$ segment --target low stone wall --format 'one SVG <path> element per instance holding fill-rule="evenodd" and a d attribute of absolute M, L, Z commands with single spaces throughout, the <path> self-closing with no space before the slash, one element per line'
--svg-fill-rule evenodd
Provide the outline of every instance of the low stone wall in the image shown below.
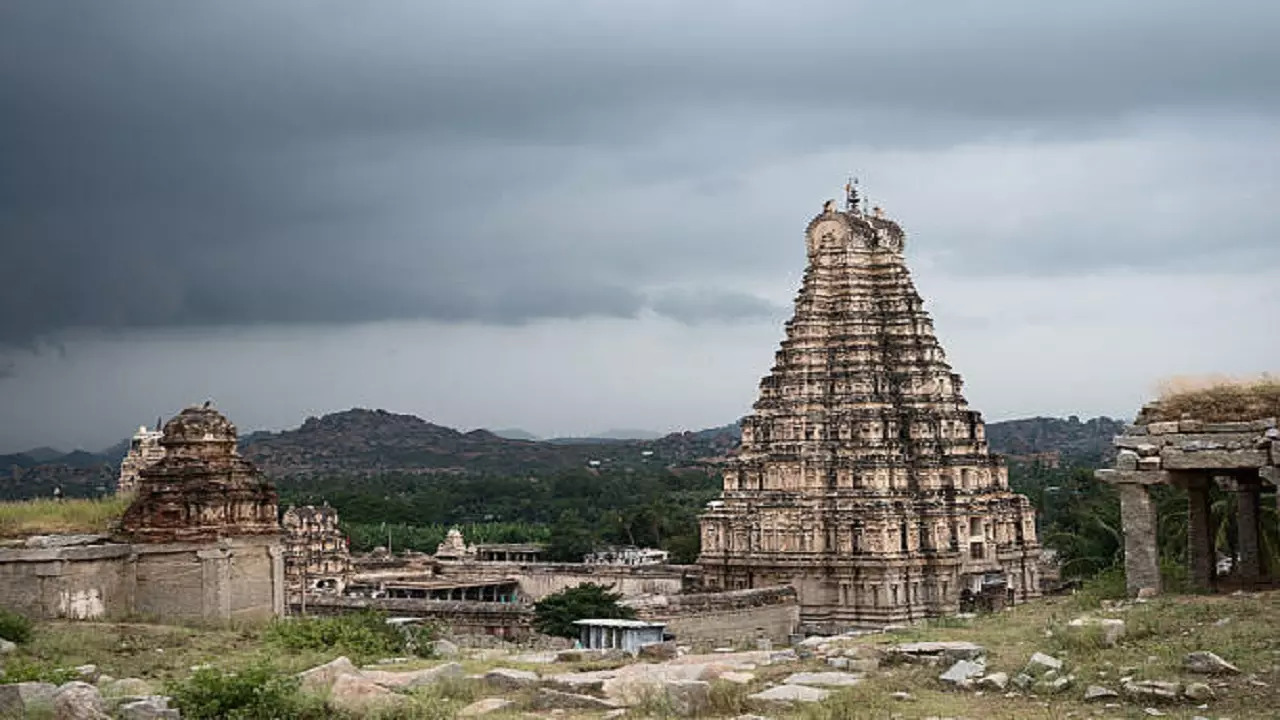
<path fill-rule="evenodd" d="M 358 598 L 325 596 L 307 600 L 306 609 L 307 614 L 338 614 L 373 609 L 393 616 L 422 618 L 445 625 L 451 633 L 462 635 L 490 635 L 515 640 L 523 639 L 532 633 L 533 609 L 529 606 L 505 603 L 392 598 Z M 303 610 L 299 603 L 290 603 L 290 614 L 298 614 Z"/>
<path fill-rule="evenodd" d="M 647 598 L 633 604 L 640 619 L 666 623 L 668 632 L 674 634 L 678 643 L 697 646 L 729 646 L 754 644 L 758 639 L 767 638 L 777 643 L 785 643 L 799 625 L 799 605 L 797 593 L 790 585 L 768 588 Z"/>
<path fill-rule="evenodd" d="M 284 613 L 284 576 L 280 542 L 273 538 L 258 537 L 203 543 L 126 544 L 118 543 L 39 548 L 0 549 L 0 605 L 39 619 L 147 619 L 161 622 L 194 623 L 259 622 Z"/>
<path fill-rule="evenodd" d="M 687 588 L 700 574 L 700 569 L 695 566 L 663 565 L 639 566 L 619 566 L 566 563 L 542 563 L 532 564 L 489 562 L 445 562 L 440 564 L 440 578 L 450 580 L 482 580 L 499 576 L 517 579 L 522 597 L 535 602 L 546 596 L 583 583 L 610 585 L 625 598 L 647 595 L 674 595 Z"/>

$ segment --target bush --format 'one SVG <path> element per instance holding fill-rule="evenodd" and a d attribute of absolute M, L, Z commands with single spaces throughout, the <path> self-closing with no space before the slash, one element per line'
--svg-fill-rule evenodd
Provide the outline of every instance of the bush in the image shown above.
<path fill-rule="evenodd" d="M 316 718 L 329 717 L 322 701 L 304 696 L 299 691 L 299 681 L 296 676 L 282 674 L 268 663 L 262 662 L 235 672 L 227 672 L 211 667 L 198 668 L 188 679 L 170 684 L 166 689 L 184 718 L 199 720 L 272 720 L 278 718 Z"/>
<path fill-rule="evenodd" d="M 79 679 L 79 674 L 73 669 L 56 667 L 48 664 L 25 660 L 21 658 L 14 658 L 5 660 L 4 668 L 0 668 L 0 684 L 5 684 L 25 682 L 44 682 L 60 685 L 73 680 Z"/>
<path fill-rule="evenodd" d="M 16 643 L 25 643 L 30 639 L 32 632 L 32 622 L 24 616 L 4 609 L 0 609 L 0 638 Z"/>
<path fill-rule="evenodd" d="M 431 641 L 435 639 L 436 631 L 433 626 L 415 625 L 396 626 L 387 623 L 385 614 L 369 611 L 328 617 L 318 616 L 291 617 L 273 621 L 263 636 L 267 642 L 293 652 L 315 650 L 328 652 L 335 651 L 349 656 L 356 662 L 406 654 L 428 657 L 432 651 Z"/>

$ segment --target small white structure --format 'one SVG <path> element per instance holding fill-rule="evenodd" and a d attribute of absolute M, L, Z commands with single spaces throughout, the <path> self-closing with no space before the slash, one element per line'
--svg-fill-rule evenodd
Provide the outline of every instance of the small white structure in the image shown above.
<path fill-rule="evenodd" d="M 615 619 L 583 619 L 573 623 L 579 628 L 581 644 L 584 648 L 593 650 L 608 649 L 619 649 L 635 655 L 644 644 L 663 642 L 665 624 L 637 620 Z"/>
<path fill-rule="evenodd" d="M 609 547 L 587 554 L 584 559 L 584 563 L 589 564 L 630 566 L 667 564 L 669 555 L 667 551 L 657 549 L 632 547 Z"/>
<path fill-rule="evenodd" d="M 166 452 L 160 442 L 164 434 L 157 422 L 156 430 L 150 430 L 145 426 L 140 426 L 132 438 L 128 452 L 122 462 L 116 493 L 121 494 L 137 492 L 139 473 L 164 457 Z"/>

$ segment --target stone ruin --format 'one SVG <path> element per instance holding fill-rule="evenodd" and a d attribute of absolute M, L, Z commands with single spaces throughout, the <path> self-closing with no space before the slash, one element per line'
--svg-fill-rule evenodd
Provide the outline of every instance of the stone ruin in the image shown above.
<path fill-rule="evenodd" d="M 1260 550 L 1261 516 L 1261 492 L 1280 485 L 1280 428 L 1275 417 L 1221 421 L 1198 420 L 1189 413 L 1179 419 L 1165 419 L 1166 411 L 1158 402 L 1146 405 L 1135 422 L 1113 441 L 1119 449 L 1114 468 L 1095 471 L 1098 478 L 1117 487 L 1120 496 L 1127 589 L 1131 595 L 1160 593 L 1161 586 L 1156 509 L 1150 494 L 1151 486 L 1171 485 L 1187 491 L 1187 551 L 1190 579 L 1195 588 L 1210 589 L 1220 583 L 1214 533 L 1211 521 L 1210 492 L 1214 486 L 1236 495 L 1236 557 L 1228 559 L 1238 585 L 1256 586 L 1277 569 L 1267 568 Z"/>
<path fill-rule="evenodd" d="M 121 525 L 122 533 L 135 542 L 200 542 L 235 536 L 278 535 L 277 494 L 273 486 L 253 465 L 238 455 L 236 428 L 229 420 L 207 404 L 202 407 L 188 407 L 166 423 L 159 443 L 164 452 L 162 459 L 139 471 L 136 497 L 125 513 Z"/>
<path fill-rule="evenodd" d="M 957 612 L 963 604 L 1021 602 L 1039 595 L 1039 557 L 1034 510 L 1027 499 L 1010 491 L 1003 459 L 989 453 L 981 414 L 970 409 L 961 393 L 962 379 L 950 368 L 903 259 L 904 231 L 881 213 L 863 214 L 854 189 L 843 211 L 829 201 L 807 227 L 808 267 L 771 374 L 763 379 L 753 413 L 743 421 L 742 446 L 724 471 L 723 494 L 701 517 L 701 566 L 707 586 L 718 591 L 792 584 L 799 593 L 802 619 L 811 627 L 828 628 L 890 623 Z"/>
<path fill-rule="evenodd" d="M 150 466 L 164 457 L 164 449 L 160 442 L 164 434 L 158 421 L 156 427 L 153 431 L 144 426 L 140 426 L 132 438 L 126 455 L 122 462 L 116 490 L 117 494 L 127 494 L 136 492 L 141 471 Z"/>
<path fill-rule="evenodd" d="M 338 524 L 338 513 L 327 502 L 320 506 L 289 507 L 282 516 L 281 525 L 284 532 L 284 556 L 287 591 L 290 599 L 301 596 L 304 588 L 308 593 L 341 594 L 350 580 L 351 560 L 348 541 Z"/>

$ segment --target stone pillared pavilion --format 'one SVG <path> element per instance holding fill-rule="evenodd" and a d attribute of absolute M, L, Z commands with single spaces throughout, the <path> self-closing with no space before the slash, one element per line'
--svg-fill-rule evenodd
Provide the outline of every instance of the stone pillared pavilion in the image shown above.
<path fill-rule="evenodd" d="M 802 619 L 809 626 L 836 628 L 897 622 L 957 612 L 965 599 L 1014 604 L 1039 595 L 1039 559 L 1034 510 L 1026 498 L 1010 491 L 1004 462 L 988 451 L 982 419 L 961 396 L 962 381 L 948 363 L 903 259 L 904 232 L 896 222 L 860 207 L 856 186 L 850 186 L 843 210 L 830 200 L 805 229 L 809 263 L 772 371 L 762 381 L 753 412 L 743 420 L 741 449 L 725 468 L 722 499 L 711 502 L 701 518 L 701 565 L 707 585 L 724 590 L 792 584 L 799 593 Z"/>

